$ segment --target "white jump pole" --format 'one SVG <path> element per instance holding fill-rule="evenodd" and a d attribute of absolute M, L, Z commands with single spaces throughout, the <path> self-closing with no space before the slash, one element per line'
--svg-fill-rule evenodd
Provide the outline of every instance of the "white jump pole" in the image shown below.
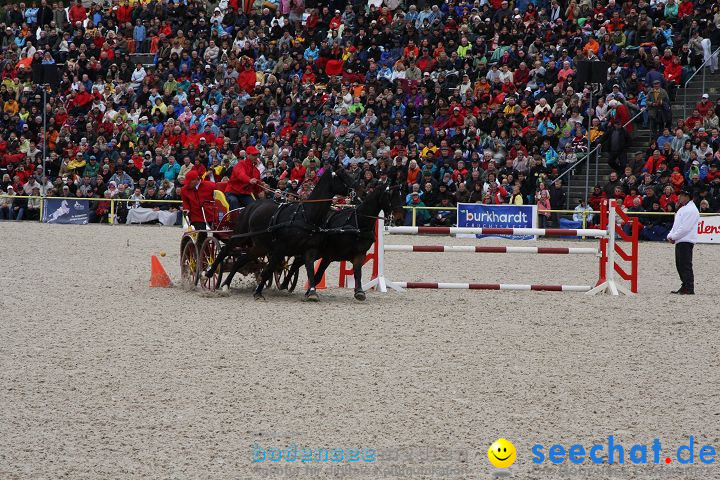
<path fill-rule="evenodd" d="M 367 290 L 371 288 L 377 287 L 380 292 L 385 293 L 387 292 L 387 286 L 399 292 L 403 292 L 403 288 L 397 283 L 386 279 L 384 269 L 384 253 L 385 249 L 384 242 L 384 233 L 385 229 L 384 220 L 384 213 L 381 211 L 379 215 L 377 229 L 377 236 L 376 240 L 377 244 L 377 269 L 378 273 L 377 277 L 364 284 L 363 285 L 363 290 Z"/>

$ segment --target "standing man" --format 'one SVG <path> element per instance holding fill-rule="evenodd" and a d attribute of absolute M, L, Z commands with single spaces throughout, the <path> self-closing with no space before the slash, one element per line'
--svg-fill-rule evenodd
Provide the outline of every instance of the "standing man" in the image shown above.
<path fill-rule="evenodd" d="M 616 118 L 613 122 L 612 128 L 603 138 L 603 142 L 608 146 L 608 164 L 613 170 L 619 174 L 623 173 L 626 163 L 626 150 L 629 143 L 630 137 L 626 130 L 622 126 L 621 121 Z"/>
<path fill-rule="evenodd" d="M 231 209 L 235 209 L 247 206 L 255 201 L 256 197 L 261 191 L 260 186 L 262 183 L 258 167 L 259 161 L 259 150 L 254 146 L 249 146 L 246 150 L 247 158 L 237 163 L 233 169 L 231 176 L 225 191 Z"/>
<path fill-rule="evenodd" d="M 671 123 L 672 119 L 667 117 L 671 115 L 669 96 L 665 90 L 661 88 L 659 80 L 654 80 L 652 88 L 648 94 L 647 102 L 650 120 L 650 125 L 652 133 L 652 138 L 657 138 L 660 134 L 665 126 Z"/>
<path fill-rule="evenodd" d="M 676 267 L 681 280 L 682 284 L 680 289 L 671 293 L 677 294 L 694 295 L 694 277 L 692 261 L 693 253 L 693 248 L 698 239 L 697 226 L 699 219 L 699 213 L 695 204 L 692 200 L 692 195 L 689 190 L 683 189 L 678 196 L 678 203 L 681 207 L 676 213 L 673 226 L 670 232 L 667 236 L 669 242 L 675 244 L 675 253 Z"/>

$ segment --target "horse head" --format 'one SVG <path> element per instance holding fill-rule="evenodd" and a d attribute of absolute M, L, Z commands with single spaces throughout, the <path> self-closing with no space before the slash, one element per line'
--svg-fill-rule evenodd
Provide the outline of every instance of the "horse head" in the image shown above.
<path fill-rule="evenodd" d="M 383 194 L 381 197 L 381 207 L 386 218 L 391 218 L 396 204 L 403 202 L 402 195 L 401 186 L 397 184 L 393 185 L 387 184 L 383 190 Z"/>
<path fill-rule="evenodd" d="M 354 196 L 355 193 L 356 182 L 345 169 L 341 167 L 334 171 L 329 172 L 331 176 L 331 195 Z"/>
<path fill-rule="evenodd" d="M 388 218 L 392 213 L 393 207 L 398 198 L 401 194 L 399 185 L 391 185 L 387 183 L 378 183 L 370 186 L 363 200 L 363 204 L 367 206 L 368 211 L 367 213 L 374 216 L 378 215 L 382 211 Z"/>

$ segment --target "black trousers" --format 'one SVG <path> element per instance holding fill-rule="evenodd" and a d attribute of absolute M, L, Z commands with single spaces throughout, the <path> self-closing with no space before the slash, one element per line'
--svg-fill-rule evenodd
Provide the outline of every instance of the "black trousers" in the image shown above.
<path fill-rule="evenodd" d="M 608 152 L 608 163 L 611 168 L 620 174 L 622 174 L 627 163 L 626 158 L 626 154 L 624 150 L 619 152 Z"/>
<path fill-rule="evenodd" d="M 687 242 L 682 242 L 675 245 L 675 253 L 676 267 L 682 283 L 681 289 L 691 292 L 694 292 L 694 277 L 692 260 L 693 256 L 693 250 L 694 244 Z"/>

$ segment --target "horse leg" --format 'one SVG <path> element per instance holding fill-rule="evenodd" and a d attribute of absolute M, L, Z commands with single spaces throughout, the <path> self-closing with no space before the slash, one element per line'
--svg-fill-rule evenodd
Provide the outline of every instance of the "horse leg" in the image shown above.
<path fill-rule="evenodd" d="M 231 241 L 222 246 L 220 250 L 216 259 L 208 270 L 200 272 L 201 277 L 205 278 L 213 276 L 215 272 L 219 267 L 228 255 L 230 251 Z"/>
<path fill-rule="evenodd" d="M 227 291 L 229 288 L 234 276 L 239 270 L 243 266 L 249 262 L 253 258 L 247 254 L 241 254 L 236 260 L 233 264 L 232 268 L 229 272 L 226 278 L 222 283 L 221 288 L 222 291 Z"/>
<path fill-rule="evenodd" d="M 305 259 L 304 257 L 308 281 L 308 289 L 305 295 L 305 299 L 308 301 L 320 301 L 316 291 L 316 286 L 314 266 L 315 259 L 317 258 L 317 251 L 313 249 L 305 252 Z"/>
<path fill-rule="evenodd" d="M 295 274 L 299 270 L 302 265 L 302 263 L 297 257 L 293 257 L 293 261 L 286 277 L 282 284 L 279 286 L 279 290 L 288 290 L 290 281 Z"/>
<path fill-rule="evenodd" d="M 271 276 L 284 256 L 276 252 L 272 252 L 269 257 L 267 264 L 261 273 L 260 281 L 253 295 L 255 300 L 264 300 L 262 293 L 264 286 L 267 281 Z"/>
<path fill-rule="evenodd" d="M 354 297 L 356 300 L 363 301 L 366 299 L 366 295 L 362 287 L 362 268 L 365 258 L 366 254 L 363 253 L 356 256 L 352 259 L 355 287 L 354 290 Z"/>
<path fill-rule="evenodd" d="M 314 275 L 315 279 L 322 279 L 323 276 L 326 270 L 332 262 L 331 260 L 327 260 L 326 258 L 322 258 L 317 270 L 315 270 Z"/>

